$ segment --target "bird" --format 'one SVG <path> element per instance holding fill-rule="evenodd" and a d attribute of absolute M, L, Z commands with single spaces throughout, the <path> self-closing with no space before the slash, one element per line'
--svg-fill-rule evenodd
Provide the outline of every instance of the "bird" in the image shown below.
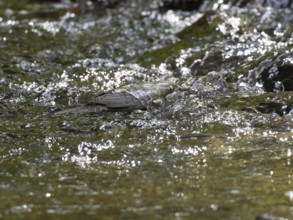
<path fill-rule="evenodd" d="M 166 96 L 174 91 L 174 83 L 171 81 L 157 81 L 159 82 L 154 82 L 142 84 L 123 87 L 119 89 L 101 93 L 90 98 L 88 102 L 82 105 L 67 109 L 55 112 L 54 115 L 58 116 L 70 114 L 74 114 L 110 112 L 131 112 L 135 110 L 147 110 L 150 105 L 157 105 L 162 103 Z"/>

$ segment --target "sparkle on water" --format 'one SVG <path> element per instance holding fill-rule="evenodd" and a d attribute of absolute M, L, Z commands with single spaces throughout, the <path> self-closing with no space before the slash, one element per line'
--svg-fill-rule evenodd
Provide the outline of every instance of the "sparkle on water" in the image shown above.
<path fill-rule="evenodd" d="M 5 55 L 0 60 L 1 91 L 0 96 L 1 106 L 0 140 L 1 188 L 0 218 L 46 218 L 50 219 L 84 217 L 116 218 L 134 219 L 143 217 L 150 219 L 252 219 L 264 213 L 292 218 L 292 146 L 293 142 L 292 113 L 284 116 L 222 108 L 218 103 L 218 99 L 236 94 L 249 97 L 263 92 L 262 85 L 253 80 L 254 66 L 236 76 L 237 81 L 228 84 L 225 79 L 265 54 L 279 50 L 287 50 L 292 43 L 291 11 L 274 9 L 287 3 L 283 1 L 267 1 L 271 7 L 257 7 L 252 10 L 245 8 L 234 8 L 220 0 L 205 4 L 222 20 L 216 26 L 216 33 L 202 38 L 205 45 L 197 44 L 201 39 L 192 36 L 190 47 L 178 49 L 176 54 L 170 54 L 175 63 L 164 62 L 146 69 L 136 64 L 136 58 L 145 52 L 182 42 L 175 34 L 204 16 L 204 12 L 188 12 L 176 11 L 158 12 L 155 2 L 139 1 L 126 10 L 123 6 L 94 14 L 79 15 L 71 12 L 50 19 L 32 18 L 29 9 L 26 13 L 14 9 L 0 10 L 1 53 Z M 151 107 L 146 111 L 135 111 L 131 113 L 106 113 L 102 115 L 91 115 L 52 117 L 51 111 L 79 103 L 78 97 L 85 91 L 107 91 L 127 85 L 148 83 L 171 78 L 174 72 L 169 69 L 173 65 L 181 72 L 181 78 L 175 80 L 177 84 L 173 93 L 167 96 L 163 106 Z M 191 61 L 204 73 L 196 75 L 192 66 L 186 65 Z M 65 103 L 59 100 L 66 96 Z M 292 63 L 290 56 L 287 61 Z"/>

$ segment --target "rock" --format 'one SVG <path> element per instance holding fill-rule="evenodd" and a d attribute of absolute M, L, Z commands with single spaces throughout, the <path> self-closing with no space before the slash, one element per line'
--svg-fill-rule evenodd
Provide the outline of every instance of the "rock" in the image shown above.
<path fill-rule="evenodd" d="M 281 55 L 272 61 L 266 60 L 262 62 L 258 68 L 259 69 L 258 74 L 258 81 L 263 84 L 263 87 L 266 92 L 276 92 L 293 91 L 293 52 L 289 53 L 286 53 Z"/>
<path fill-rule="evenodd" d="M 199 9 L 203 2 L 203 0 L 162 0 L 160 3 L 160 9 L 163 10 L 181 10 L 188 11 L 195 10 Z"/>

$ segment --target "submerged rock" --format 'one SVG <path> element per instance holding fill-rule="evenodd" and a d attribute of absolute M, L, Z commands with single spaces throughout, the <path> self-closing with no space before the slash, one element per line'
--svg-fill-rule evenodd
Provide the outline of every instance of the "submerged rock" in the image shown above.
<path fill-rule="evenodd" d="M 237 94 L 234 94 L 228 97 L 224 97 L 219 100 L 218 104 L 224 109 L 231 110 L 231 109 L 256 113 L 270 114 L 275 113 L 281 116 L 286 115 L 284 114 L 292 113 L 293 104 L 292 100 L 293 92 L 285 92 L 283 93 L 264 93 L 259 95 L 253 96 L 242 97 Z"/>
<path fill-rule="evenodd" d="M 261 63 L 258 69 L 258 81 L 263 84 L 263 87 L 266 92 L 276 92 L 293 91 L 293 54 L 291 51 L 290 53 L 286 53 L 281 55 L 272 61 L 266 60 Z"/>
<path fill-rule="evenodd" d="M 264 214 L 259 216 L 258 216 L 254 219 L 259 220 L 285 220 L 288 218 L 286 218 L 275 216 L 268 214 Z"/>
<path fill-rule="evenodd" d="M 273 113 L 277 113 L 278 115 L 283 116 L 284 114 L 288 114 L 292 109 L 292 103 L 286 104 L 287 103 L 271 102 L 267 102 L 265 103 L 260 103 L 256 106 L 256 110 L 262 113 L 266 114 Z"/>
<path fill-rule="evenodd" d="M 56 116 L 60 115 L 69 114 L 92 113 L 97 113 L 110 111 L 111 112 L 130 112 L 134 110 L 146 110 L 151 104 L 156 104 L 165 98 L 169 94 L 173 91 L 173 83 L 166 81 L 162 82 L 157 82 L 140 85 L 123 87 L 119 89 L 99 94 L 94 97 L 91 97 L 88 102 L 84 105 L 61 111 L 55 113 Z"/>

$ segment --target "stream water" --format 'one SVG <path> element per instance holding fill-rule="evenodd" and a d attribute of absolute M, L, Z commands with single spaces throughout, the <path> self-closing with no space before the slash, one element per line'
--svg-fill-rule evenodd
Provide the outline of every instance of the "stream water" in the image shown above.
<path fill-rule="evenodd" d="M 196 10 L 169 10 L 162 2 L 154 0 L 123 1 L 111 6 L 79 5 L 65 1 L 56 2 L 1 0 L 0 5 L 0 214 L 1 219 L 197 219 L 293 219 L 292 155 L 293 147 L 293 128 L 291 80 L 293 73 L 293 25 L 292 8 L 284 1 L 268 1 L 262 4 L 252 2 L 242 5 L 228 1 L 202 1 L 201 7 Z M 82 98 L 126 86 L 144 84 L 172 79 L 175 83 L 174 90 L 160 105 L 149 106 L 147 111 L 138 110 L 131 112 L 105 112 L 101 114 L 80 114 L 55 116 L 54 112 L 82 104 Z"/>

